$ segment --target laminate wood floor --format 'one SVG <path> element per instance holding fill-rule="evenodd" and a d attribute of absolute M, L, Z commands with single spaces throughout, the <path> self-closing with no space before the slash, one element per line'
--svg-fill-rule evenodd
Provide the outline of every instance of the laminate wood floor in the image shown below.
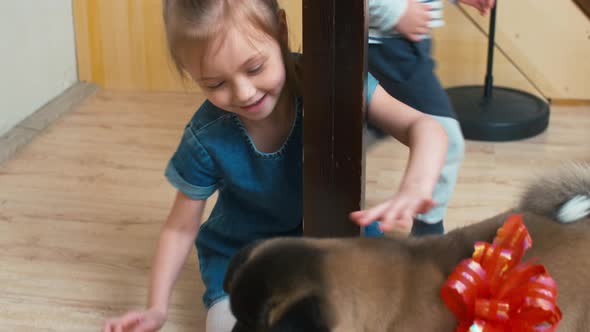
<path fill-rule="evenodd" d="M 167 214 L 175 192 L 163 176 L 163 170 L 179 139 L 184 125 L 202 100 L 199 95 L 176 93 L 136 93 L 101 91 L 59 120 L 13 158 L 0 166 L 0 331 L 98 331 L 105 318 L 145 304 L 150 265 L 159 230 Z M 524 184 L 535 175 L 555 168 L 565 161 L 590 161 L 590 106 L 554 106 L 549 131 L 531 139 L 508 143 L 467 142 L 466 157 L 446 220 L 447 229 L 479 221 L 500 212 L 513 205 Z M 198 271 L 198 264 L 193 253 L 185 266 L 173 294 L 169 320 L 163 331 L 203 331 L 205 315 L 200 298 L 203 288 Z M 392 194 L 404 169 L 407 149 L 393 140 L 383 140 L 367 153 L 367 205 L 373 205 Z"/>

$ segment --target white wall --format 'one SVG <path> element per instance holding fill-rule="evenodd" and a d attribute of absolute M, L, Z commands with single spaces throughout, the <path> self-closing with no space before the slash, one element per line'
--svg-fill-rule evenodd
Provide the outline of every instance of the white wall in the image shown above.
<path fill-rule="evenodd" d="M 65 90 L 77 81 L 74 31 L 71 0 L 0 0 L 0 136 L 8 131 L 25 118 Z"/>

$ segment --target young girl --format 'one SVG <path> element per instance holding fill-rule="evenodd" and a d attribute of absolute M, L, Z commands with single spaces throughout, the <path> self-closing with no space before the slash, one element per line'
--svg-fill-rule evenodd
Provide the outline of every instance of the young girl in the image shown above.
<path fill-rule="evenodd" d="M 404 103 L 434 117 L 445 129 L 448 137 L 448 144 L 446 160 L 439 179 L 435 187 L 433 196 L 437 204 L 428 213 L 417 215 L 414 220 L 411 233 L 417 236 L 429 234 L 444 234 L 444 217 L 456 183 L 458 174 L 464 155 L 464 138 L 456 115 L 445 91 L 435 74 L 435 62 L 431 55 L 432 51 L 432 42 L 429 34 L 431 29 L 443 25 L 443 0 L 368 0 L 369 40 L 367 57 L 368 61 L 368 71 L 378 79 L 381 86 L 390 94 Z M 494 0 L 451 0 L 472 6 L 485 15 L 493 6 Z M 379 130 L 370 127 L 369 133 L 375 134 L 376 138 L 382 135 Z"/>
<path fill-rule="evenodd" d="M 164 18 L 170 53 L 179 71 L 196 81 L 207 98 L 185 128 L 179 147 L 171 159 L 165 173 L 178 192 L 170 214 L 162 230 L 152 272 L 148 307 L 108 321 L 103 331 L 154 331 L 160 329 L 166 320 L 170 293 L 179 272 L 196 239 L 201 275 L 206 288 L 203 299 L 207 312 L 206 332 L 230 331 L 234 321 L 222 284 L 225 271 L 230 258 L 238 249 L 255 240 L 277 236 L 301 236 L 302 229 L 302 102 L 298 92 L 298 79 L 295 64 L 296 59 L 289 50 L 285 13 L 274 0 L 164 0 Z M 407 170 L 397 194 L 389 200 L 371 209 L 354 212 L 350 217 L 362 227 L 378 219 L 383 230 L 387 231 L 397 226 L 408 226 L 414 214 L 425 211 L 432 206 L 431 195 L 445 157 L 446 137 L 443 129 L 435 120 L 391 98 L 370 75 L 367 86 L 368 120 L 410 147 L 411 151 Z M 208 220 L 201 224 L 205 202 L 218 189 L 218 199 Z"/>

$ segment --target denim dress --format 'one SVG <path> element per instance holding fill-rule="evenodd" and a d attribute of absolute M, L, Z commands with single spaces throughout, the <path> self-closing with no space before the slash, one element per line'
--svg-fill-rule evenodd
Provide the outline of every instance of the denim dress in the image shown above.
<path fill-rule="evenodd" d="M 222 287 L 225 272 L 231 256 L 244 246 L 254 241 L 279 236 L 301 236 L 303 211 L 302 178 L 302 99 L 296 98 L 296 116 L 287 139 L 275 153 L 260 152 L 253 143 L 238 116 L 218 108 L 206 100 L 186 126 L 181 142 L 168 164 L 164 175 L 172 185 L 192 199 L 207 199 L 218 189 L 218 198 L 209 218 L 200 228 L 196 240 L 201 276 L 206 289 L 202 299 L 206 309 L 227 296 Z M 377 83 L 371 75 L 368 81 L 367 101 L 375 88 Z"/>

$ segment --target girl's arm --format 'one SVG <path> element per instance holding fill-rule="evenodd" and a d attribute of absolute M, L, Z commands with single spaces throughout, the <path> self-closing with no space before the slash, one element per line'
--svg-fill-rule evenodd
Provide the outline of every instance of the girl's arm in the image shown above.
<path fill-rule="evenodd" d="M 163 313 L 167 313 L 170 295 L 179 273 L 187 258 L 189 253 L 194 246 L 194 242 L 201 224 L 202 217 L 206 200 L 193 200 L 178 190 L 175 201 L 166 222 L 161 231 L 157 251 L 154 260 L 151 276 L 149 299 L 149 308 L 156 309 Z"/>
<path fill-rule="evenodd" d="M 418 213 L 424 213 L 433 206 L 432 195 L 436 183 L 445 160 L 447 145 L 447 137 L 443 127 L 433 118 L 406 105 L 389 95 L 381 86 L 377 86 L 368 105 L 368 120 L 372 123 L 410 148 L 410 155 L 406 170 L 398 190 L 394 197 L 381 204 L 369 209 L 352 213 L 351 218 L 359 224 L 365 226 L 377 220 L 381 222 L 381 229 L 385 231 L 391 230 L 396 226 L 410 227 L 413 216 Z"/>
<path fill-rule="evenodd" d="M 171 211 L 161 231 L 152 269 L 147 310 L 131 311 L 121 316 L 108 320 L 104 326 L 103 332 L 134 331 L 155 331 L 160 329 L 166 320 L 172 288 L 176 281 L 179 273 L 187 258 L 188 254 L 194 245 L 194 241 L 199 230 L 206 200 L 195 200 L 178 191 Z"/>

